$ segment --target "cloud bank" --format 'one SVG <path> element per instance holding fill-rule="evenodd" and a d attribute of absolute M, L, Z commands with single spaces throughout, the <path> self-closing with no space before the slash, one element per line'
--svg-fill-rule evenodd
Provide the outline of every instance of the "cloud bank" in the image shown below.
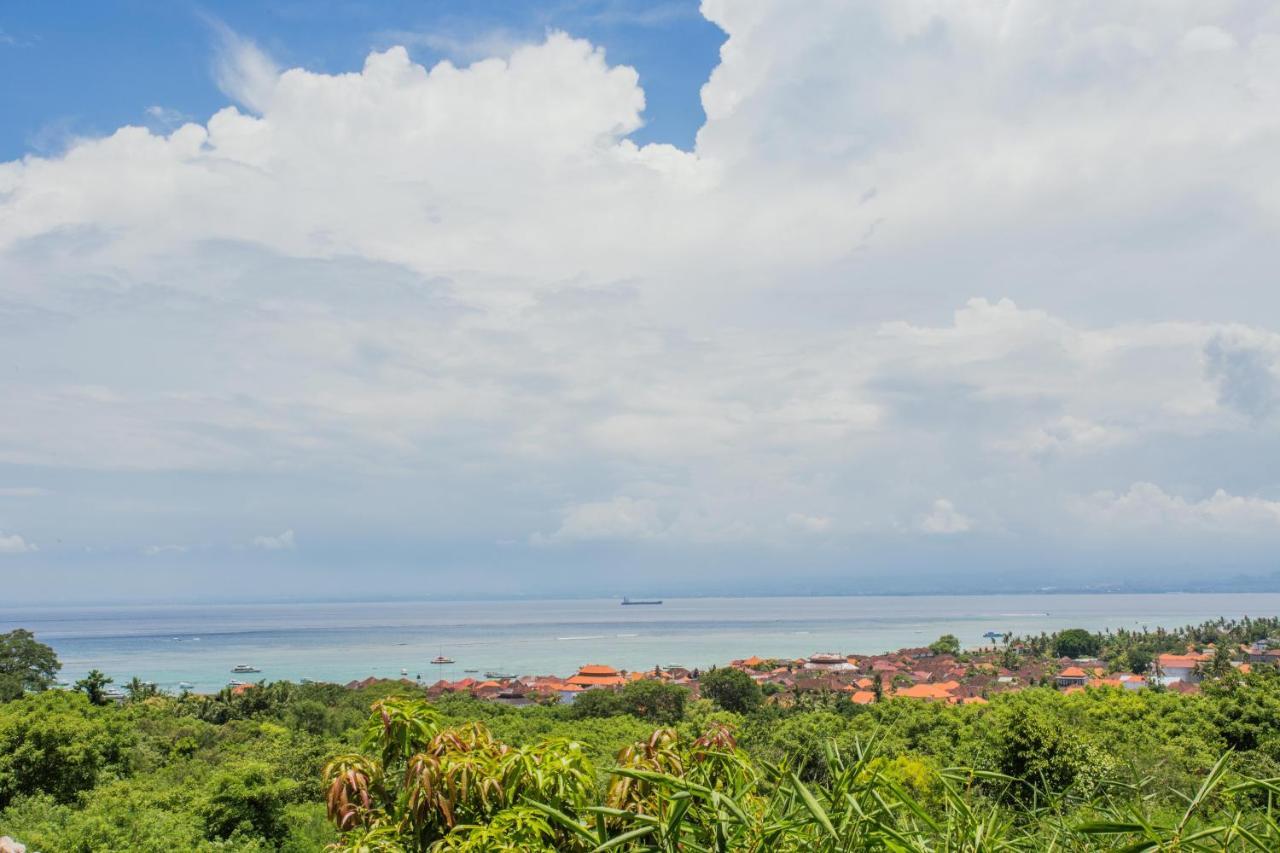
<path fill-rule="evenodd" d="M 701 91 L 707 119 L 692 150 L 630 141 L 645 116 L 642 81 L 596 46 L 562 32 L 466 65 L 419 66 L 404 47 L 374 53 L 348 74 L 281 68 L 250 41 L 225 32 L 216 75 L 233 106 L 164 132 L 133 126 L 75 144 L 61 156 L 0 163 L 0 341 L 7 405 L 24 417 L 0 419 L 0 478 L 51 491 L 42 501 L 0 505 L 15 527 L 98 550 L 65 571 L 117 570 L 159 535 L 216 543 L 172 589 L 199 588 L 202 559 L 270 560 L 294 538 L 259 534 L 307 517 L 309 553 L 372 563 L 419 590 L 507 592 L 601 589 L 600 562 L 717 585 L 746 576 L 765 584 L 798 565 L 816 582 L 852 590 L 870 576 L 948 577 L 988 564 L 1127 578 L 1153 570 L 1175 529 L 1247 569 L 1270 569 L 1258 553 L 1219 535 L 1239 523 L 1274 545 L 1280 483 L 1261 459 L 1276 458 L 1280 365 L 1280 289 L 1274 288 L 1280 191 L 1280 13 L 1264 3 L 1122 3 L 704 2 L 702 12 L 727 32 L 720 63 Z M 57 567 L 66 556 L 51 546 L 22 559 Z M 317 565 L 311 588 L 343 588 Z M 1073 546 L 1080 540 L 1107 546 L 1107 560 Z"/>
<path fill-rule="evenodd" d="M 0 554 L 21 554 L 30 553 L 39 550 L 35 544 L 27 542 L 23 537 L 17 534 L 9 534 L 7 535 L 0 531 Z"/>

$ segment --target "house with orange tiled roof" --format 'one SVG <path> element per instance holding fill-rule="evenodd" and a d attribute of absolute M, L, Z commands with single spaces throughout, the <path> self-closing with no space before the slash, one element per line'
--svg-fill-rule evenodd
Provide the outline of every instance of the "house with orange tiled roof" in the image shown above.
<path fill-rule="evenodd" d="M 1211 661 L 1210 655 L 1191 652 L 1186 654 L 1162 654 L 1157 657 L 1156 664 L 1159 681 L 1166 685 L 1181 681 L 1192 682 L 1199 680 L 1199 667 Z"/>
<path fill-rule="evenodd" d="M 590 664 L 581 667 L 575 675 L 567 679 L 568 683 L 587 689 L 598 687 L 622 687 L 626 682 L 625 676 L 618 671 L 606 665 Z"/>
<path fill-rule="evenodd" d="M 865 705 L 874 703 L 875 699 L 875 692 L 867 690 L 857 690 L 851 694 L 850 699 L 854 704 Z"/>
<path fill-rule="evenodd" d="M 952 691 L 955 687 L 949 688 L 940 684 L 916 684 L 893 692 L 893 697 L 913 698 L 943 701 L 949 701 L 953 699 Z"/>
<path fill-rule="evenodd" d="M 1073 687 L 1077 686 L 1082 687 L 1088 682 L 1089 676 L 1084 670 L 1077 666 L 1069 666 L 1059 672 L 1055 677 L 1055 681 L 1059 687 Z"/>
<path fill-rule="evenodd" d="M 1280 661 L 1280 649 L 1270 648 L 1268 642 L 1264 640 L 1248 645 L 1242 645 L 1241 649 L 1245 656 L 1246 661 L 1250 663 L 1266 663 L 1275 664 Z"/>

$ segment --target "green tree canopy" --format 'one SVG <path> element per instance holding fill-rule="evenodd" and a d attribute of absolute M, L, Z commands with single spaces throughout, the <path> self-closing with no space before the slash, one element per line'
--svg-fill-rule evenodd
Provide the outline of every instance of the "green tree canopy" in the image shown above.
<path fill-rule="evenodd" d="M 571 706 L 571 715 L 576 718 L 601 718 L 614 716 L 622 712 L 618 694 L 612 690 L 604 688 L 594 688 L 583 691 L 577 695 Z"/>
<path fill-rule="evenodd" d="M 1129 667 L 1134 673 L 1143 674 L 1150 668 L 1155 656 L 1149 649 L 1141 648 L 1132 648 L 1126 654 Z"/>
<path fill-rule="evenodd" d="M 688 690 L 677 685 L 670 685 L 651 680 L 644 680 L 629 683 L 619 692 L 619 702 L 621 709 L 643 720 L 670 725 L 679 722 L 683 717 Z"/>
<path fill-rule="evenodd" d="M 1096 656 L 1101 648 L 1101 643 L 1096 635 L 1082 628 L 1075 628 L 1062 631 L 1055 636 L 1053 647 L 1055 655 L 1061 657 L 1076 658 Z"/>
<path fill-rule="evenodd" d="M 285 814 L 286 807 L 296 799 L 302 786 L 297 780 L 274 778 L 270 766 L 257 762 L 247 762 L 233 766 L 216 775 L 210 784 L 209 796 L 202 810 L 208 834 L 215 838 L 231 838 L 237 834 L 249 836 L 256 835 L 276 844 L 283 840 L 288 830 Z"/>
<path fill-rule="evenodd" d="M 747 674 L 739 670 L 726 667 L 703 673 L 699 682 L 702 695 L 713 700 L 723 709 L 737 713 L 750 713 L 759 707 L 763 700 L 763 693 L 758 683 Z"/>
<path fill-rule="evenodd" d="M 62 668 L 52 648 L 36 640 L 33 633 L 24 629 L 18 629 L 0 635 L 0 701 L 7 701 L 21 697 L 26 692 L 36 692 L 47 689 L 54 684 L 56 673 Z"/>
<path fill-rule="evenodd" d="M 75 689 L 85 694 L 92 705 L 105 705 L 109 701 L 106 695 L 106 686 L 114 682 L 112 678 L 108 677 L 103 673 L 95 668 L 90 671 L 84 678 L 76 681 Z"/>
<path fill-rule="evenodd" d="M 46 793 L 65 803 L 78 792 L 93 786 L 101 773 L 108 772 L 120 763 L 132 740 L 126 720 L 103 709 L 91 706 L 82 695 L 52 690 L 0 706 L 0 809 L 15 796 Z"/>
<path fill-rule="evenodd" d="M 929 646 L 930 650 L 939 655 L 946 654 L 955 655 L 959 653 L 961 647 L 959 639 L 955 635 L 949 634 L 945 634 Z"/>

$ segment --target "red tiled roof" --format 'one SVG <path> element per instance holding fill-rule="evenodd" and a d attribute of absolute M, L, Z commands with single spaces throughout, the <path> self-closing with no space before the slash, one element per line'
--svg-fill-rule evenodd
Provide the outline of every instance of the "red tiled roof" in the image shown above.
<path fill-rule="evenodd" d="M 1210 660 L 1209 655 L 1191 654 L 1182 655 L 1170 654 L 1160 654 L 1157 659 L 1159 665 L 1163 668 L 1193 668 L 1198 664 Z"/>
<path fill-rule="evenodd" d="M 924 684 L 918 684 L 897 691 L 892 695 L 900 697 L 926 699 L 936 700 L 940 699 L 944 700 L 952 698 L 950 689 L 942 685 Z"/>
<path fill-rule="evenodd" d="M 578 675 L 593 676 L 618 676 L 618 671 L 606 665 L 598 665 L 593 664 L 581 666 Z"/>
<path fill-rule="evenodd" d="M 579 674 L 568 679 L 566 683 L 586 687 L 609 686 L 620 686 L 625 684 L 626 680 L 621 676 L 616 675 L 609 677 L 586 676 Z"/>

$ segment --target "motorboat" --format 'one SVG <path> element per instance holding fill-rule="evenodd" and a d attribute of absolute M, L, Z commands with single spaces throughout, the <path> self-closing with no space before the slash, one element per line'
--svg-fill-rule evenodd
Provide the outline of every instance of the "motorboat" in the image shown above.
<path fill-rule="evenodd" d="M 446 657 L 443 655 L 439 655 L 430 661 L 431 664 L 438 665 L 452 664 L 456 662 L 451 658 Z"/>
<path fill-rule="evenodd" d="M 262 670 L 251 665 L 245 664 L 235 665 L 231 670 L 232 673 L 258 673 Z"/>

